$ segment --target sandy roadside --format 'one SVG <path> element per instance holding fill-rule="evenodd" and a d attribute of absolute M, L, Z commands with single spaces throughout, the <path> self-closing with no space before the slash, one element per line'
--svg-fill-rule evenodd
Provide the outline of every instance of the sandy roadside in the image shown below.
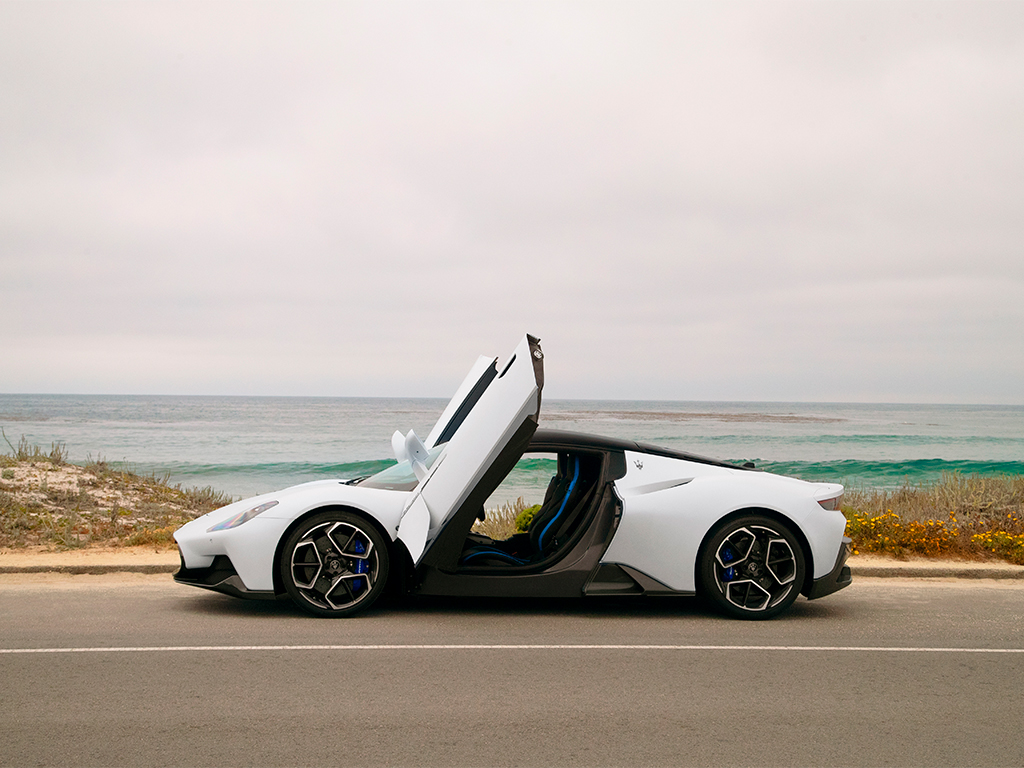
<path fill-rule="evenodd" d="M 177 569 L 179 562 L 179 556 L 176 549 L 166 549 L 156 550 L 152 547 L 92 547 L 72 550 L 56 551 L 41 547 L 28 547 L 16 549 L 0 548 L 0 568 L 26 568 L 33 567 L 57 569 L 63 567 L 97 566 L 101 567 L 122 566 L 138 568 L 144 566 L 161 567 Z"/>

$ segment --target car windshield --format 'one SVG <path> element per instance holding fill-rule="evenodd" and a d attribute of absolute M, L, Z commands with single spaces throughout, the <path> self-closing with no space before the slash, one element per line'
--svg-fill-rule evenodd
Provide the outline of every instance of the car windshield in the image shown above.
<path fill-rule="evenodd" d="M 417 487 L 418 481 L 413 471 L 411 462 L 405 461 L 391 466 L 361 481 L 358 485 L 365 487 L 393 490 L 410 491 Z M 425 464 L 429 469 L 447 444 L 441 444 L 429 449 Z"/>

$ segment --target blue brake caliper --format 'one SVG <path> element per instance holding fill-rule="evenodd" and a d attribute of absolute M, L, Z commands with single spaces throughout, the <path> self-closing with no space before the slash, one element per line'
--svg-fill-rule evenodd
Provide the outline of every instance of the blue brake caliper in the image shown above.
<path fill-rule="evenodd" d="M 369 568 L 367 560 L 363 559 L 357 559 L 355 566 L 355 572 L 358 574 L 364 574 L 368 572 Z M 364 554 L 366 550 L 365 544 L 360 541 L 356 541 L 353 547 L 354 551 L 360 555 Z M 362 579 L 354 579 L 351 584 L 352 591 L 357 591 L 361 589 L 363 585 Z"/>
<path fill-rule="evenodd" d="M 736 553 L 732 548 L 727 546 L 722 552 L 722 559 L 724 563 L 730 563 L 736 559 Z M 727 582 L 734 580 L 736 577 L 736 571 L 734 567 L 730 566 L 724 570 L 722 577 L 722 581 Z"/>

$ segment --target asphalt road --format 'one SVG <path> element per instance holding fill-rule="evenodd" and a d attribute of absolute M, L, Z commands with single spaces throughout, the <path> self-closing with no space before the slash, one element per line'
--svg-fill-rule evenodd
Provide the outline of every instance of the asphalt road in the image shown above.
<path fill-rule="evenodd" d="M 1024 765 L 1024 586 L 1012 583 L 869 580 L 817 602 L 799 601 L 788 616 L 751 624 L 718 618 L 692 598 L 644 602 L 413 601 L 383 607 L 362 618 L 330 621 L 307 618 L 285 604 L 249 603 L 172 584 L 167 576 L 0 578 L 0 765 L 345 765 Z"/>

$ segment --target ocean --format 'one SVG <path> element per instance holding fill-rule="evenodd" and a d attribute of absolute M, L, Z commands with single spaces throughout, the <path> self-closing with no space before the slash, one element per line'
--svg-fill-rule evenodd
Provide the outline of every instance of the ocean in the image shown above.
<path fill-rule="evenodd" d="M 445 399 L 377 398 L 54 395 L 0 394 L 0 427 L 14 446 L 21 437 L 48 450 L 53 442 L 64 442 L 73 463 L 99 458 L 187 486 L 210 486 L 239 498 L 310 480 L 364 476 L 394 463 L 389 440 L 393 431 L 414 429 L 424 439 L 446 403 Z M 686 402 L 543 400 L 540 426 L 629 438 L 738 463 L 753 461 L 758 468 L 809 480 L 837 482 L 860 489 L 879 489 L 934 482 L 946 471 L 969 475 L 1024 474 L 1024 406 L 745 402 Z M 522 476 L 522 486 L 536 486 L 541 479 Z M 548 473 L 547 467 L 521 472 Z M 11 450 L 0 442 L 0 452 Z"/>

